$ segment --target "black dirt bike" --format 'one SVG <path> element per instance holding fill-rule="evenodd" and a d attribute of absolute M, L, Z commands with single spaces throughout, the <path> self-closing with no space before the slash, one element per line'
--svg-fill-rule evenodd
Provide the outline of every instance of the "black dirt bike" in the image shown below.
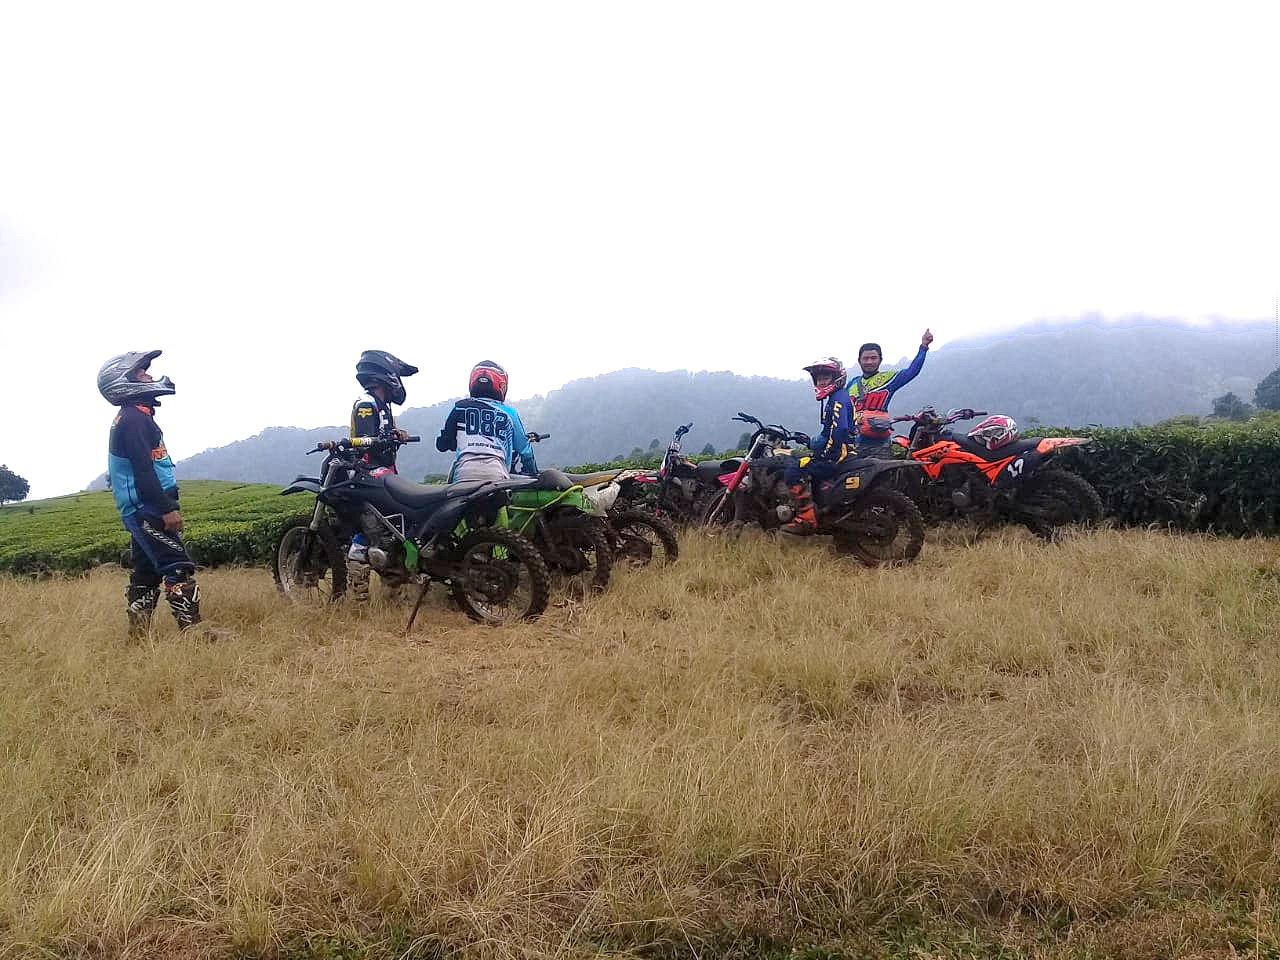
<path fill-rule="evenodd" d="M 909 562 L 918 556 L 924 540 L 924 521 L 913 499 L 922 480 L 922 466 L 909 460 L 891 460 L 854 456 L 845 460 L 840 473 L 828 479 L 812 481 L 817 533 L 831 536 L 835 549 L 871 566 Z M 807 445 L 808 437 L 776 424 L 768 425 L 741 411 L 732 419 L 755 425 L 746 457 L 724 462 L 735 467 L 721 477 L 722 488 L 704 512 L 703 526 L 712 531 L 727 524 L 756 523 L 766 530 L 775 530 L 795 517 L 784 475 L 785 456 L 792 456 L 791 443 Z"/>
<path fill-rule="evenodd" d="M 725 471 L 722 460 L 707 460 L 696 462 L 681 454 L 681 440 L 693 426 L 691 422 L 677 427 L 658 470 L 639 471 L 622 481 L 619 502 L 624 508 L 645 510 L 678 524 L 699 523 L 709 501 L 720 489 L 718 478 Z"/>
<path fill-rule="evenodd" d="M 346 591 L 346 548 L 355 532 L 363 532 L 369 542 L 369 564 L 376 570 L 401 569 L 421 587 L 408 627 L 412 624 L 430 582 L 446 583 L 455 601 L 471 619 L 499 625 L 538 616 L 548 604 L 550 574 L 541 553 L 528 539 L 512 530 L 494 525 L 501 508 L 509 505 L 511 487 L 525 485 L 520 481 L 474 481 L 443 485 L 422 485 L 393 474 L 377 476 L 362 462 L 363 450 L 400 442 L 374 437 L 320 442 L 310 453 L 327 453 L 319 477 L 300 476 L 282 491 L 282 496 L 306 491 L 317 496 L 311 522 L 287 529 L 277 545 L 273 573 L 280 591 L 293 599 L 315 594 L 334 601 Z"/>

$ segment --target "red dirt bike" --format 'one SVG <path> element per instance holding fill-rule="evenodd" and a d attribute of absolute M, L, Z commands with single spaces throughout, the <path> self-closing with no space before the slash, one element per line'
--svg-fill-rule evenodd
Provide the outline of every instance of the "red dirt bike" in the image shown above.
<path fill-rule="evenodd" d="M 621 481 L 619 504 L 627 508 L 644 510 L 677 524 L 699 523 L 710 498 L 720 489 L 718 478 L 725 471 L 720 460 L 705 460 L 697 463 L 681 454 L 681 441 L 694 425 L 690 422 L 677 427 L 658 470 L 638 471 Z"/>
<path fill-rule="evenodd" d="M 915 415 L 893 417 L 894 422 L 912 422 L 908 437 L 896 436 L 893 442 L 906 450 L 909 459 L 923 464 L 928 480 L 920 501 L 924 513 L 932 519 L 965 518 L 981 529 L 1003 522 L 1024 525 L 1039 537 L 1052 540 L 1069 525 L 1097 523 L 1102 518 L 1104 506 L 1096 490 L 1079 475 L 1052 462 L 1057 450 L 1091 443 L 1088 437 L 1021 437 L 1010 418 L 993 417 L 1000 428 L 983 434 L 982 426 L 968 433 L 946 429 L 955 422 L 987 416 L 987 412 L 964 408 L 940 415 L 930 406 Z"/>
<path fill-rule="evenodd" d="M 918 492 L 923 476 L 922 465 L 909 460 L 892 460 L 853 456 L 842 463 L 843 471 L 830 479 L 813 481 L 813 498 L 819 535 L 830 535 L 837 552 L 849 554 L 868 566 L 909 562 L 918 556 L 924 540 L 924 521 L 910 494 Z M 783 471 L 793 443 L 806 442 L 802 434 L 794 434 L 781 425 L 766 424 L 741 411 L 732 419 L 756 425 L 745 457 L 724 461 L 727 472 L 720 477 L 722 487 L 704 511 L 703 527 L 713 532 L 719 526 L 742 523 L 757 523 L 766 530 L 775 530 L 795 517 Z"/>

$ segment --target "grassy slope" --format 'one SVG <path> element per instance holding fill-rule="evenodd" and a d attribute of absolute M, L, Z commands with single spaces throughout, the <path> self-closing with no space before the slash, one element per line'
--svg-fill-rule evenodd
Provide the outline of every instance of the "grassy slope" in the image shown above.
<path fill-rule="evenodd" d="M 821 954 L 817 947 L 873 956 L 1206 957 L 1277 956 L 1280 945 L 1280 581 L 1273 542 L 1199 539 L 1126 530 L 1047 547 L 1011 531 L 970 548 L 935 537 L 914 567 L 874 572 L 833 559 L 818 543 L 685 541 L 681 562 L 669 570 L 629 573 L 593 602 L 556 607 L 538 623 L 497 630 L 474 627 L 435 593 L 412 637 L 402 636 L 403 611 L 291 608 L 261 570 L 213 570 L 204 577 L 206 610 L 236 636 L 215 646 L 179 638 L 166 619 L 146 645 L 124 643 L 119 572 L 103 568 L 84 581 L 0 581 L 0 821 L 0 953 L 173 955 L 430 956 L 437 946 L 479 957 L 577 956 L 606 950 L 660 956 Z"/>
<path fill-rule="evenodd" d="M 9 504 L 0 509 L 0 570 L 24 569 L 23 564 L 30 557 L 42 558 L 45 568 L 88 566 L 106 560 L 115 560 L 128 551 L 129 537 L 122 525 L 110 491 L 80 493 L 27 503 Z M 309 510 L 313 499 L 305 495 L 282 497 L 276 485 L 194 480 L 181 483 L 181 495 L 186 537 L 197 559 L 203 561 L 199 547 L 228 531 L 239 533 L 272 524 Z"/>

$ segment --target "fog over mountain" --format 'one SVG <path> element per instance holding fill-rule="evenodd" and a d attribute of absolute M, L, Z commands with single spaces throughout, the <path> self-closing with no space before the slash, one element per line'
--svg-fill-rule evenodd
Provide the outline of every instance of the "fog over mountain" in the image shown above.
<path fill-rule="evenodd" d="M 1113 323 L 1084 317 L 1078 321 L 1038 324 L 1007 333 L 951 342 L 931 353 L 920 376 L 895 396 L 893 412 L 908 413 L 930 404 L 940 409 L 965 405 L 1011 415 L 1026 427 L 1035 423 L 1074 426 L 1150 423 L 1183 413 L 1209 414 L 1213 399 L 1229 391 L 1251 401 L 1256 383 L 1279 365 L 1274 322 L 1192 325 L 1141 317 Z M 564 466 L 609 460 L 668 440 L 678 423 L 695 422 L 684 449 L 694 455 L 709 443 L 718 451 L 734 447 L 746 427 L 730 419 L 738 410 L 811 433 L 819 411 L 800 369 L 795 380 L 740 376 L 730 372 L 625 369 L 573 381 L 544 395 L 514 401 L 528 429 L 552 435 L 535 449 L 540 466 Z M 179 463 L 179 477 L 285 483 L 300 473 L 315 473 L 319 457 L 304 455 L 317 441 L 346 435 L 345 423 L 320 428 L 272 427 L 255 436 L 187 458 Z M 434 441 L 453 398 L 429 406 L 407 408 L 397 417 L 401 426 L 423 439 L 402 449 L 399 469 L 408 478 L 447 472 L 452 456 L 435 452 Z M 911 358 L 886 359 L 885 367 L 899 367 Z M 854 344 L 845 360 L 855 374 Z"/>

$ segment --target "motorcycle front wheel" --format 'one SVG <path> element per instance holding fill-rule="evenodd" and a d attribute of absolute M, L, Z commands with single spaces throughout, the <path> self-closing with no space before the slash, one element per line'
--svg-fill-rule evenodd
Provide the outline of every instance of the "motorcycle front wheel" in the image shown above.
<path fill-rule="evenodd" d="M 456 556 L 456 569 L 449 579 L 452 596 L 467 616 L 478 622 L 500 625 L 536 617 L 546 609 L 550 588 L 550 573 L 541 553 L 529 540 L 513 531 L 495 527 L 486 527 L 468 533 L 459 544 Z"/>
<path fill-rule="evenodd" d="M 721 488 L 708 503 L 703 512 L 700 525 L 710 533 L 716 533 L 718 528 L 726 526 L 735 519 L 735 506 L 733 494 L 726 488 Z"/>
<path fill-rule="evenodd" d="M 660 566 L 673 562 L 678 558 L 678 542 L 675 528 L 669 521 L 644 511 L 635 510 L 622 512 L 608 520 L 613 539 L 614 558 L 624 560 L 636 566 L 643 566 L 651 563 Z"/>
<path fill-rule="evenodd" d="M 273 575 L 277 588 L 283 595 L 296 602 L 331 602 L 340 599 L 348 584 L 344 550 L 327 525 L 314 532 L 308 525 L 297 525 L 286 530 L 279 541 L 273 557 Z"/>
<path fill-rule="evenodd" d="M 892 565 L 910 562 L 920 554 L 925 535 L 924 520 L 916 504 L 903 493 L 892 490 L 882 490 L 862 496 L 854 512 L 832 531 L 834 547 L 838 552 L 851 555 L 867 566 Z"/>

